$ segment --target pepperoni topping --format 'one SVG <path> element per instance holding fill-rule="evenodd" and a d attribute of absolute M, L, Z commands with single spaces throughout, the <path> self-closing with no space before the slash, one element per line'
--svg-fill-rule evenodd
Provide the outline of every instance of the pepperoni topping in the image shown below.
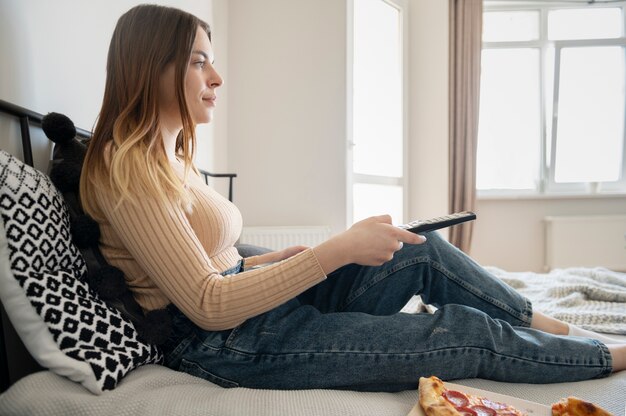
<path fill-rule="evenodd" d="M 443 397 L 454 406 L 458 411 L 458 408 L 465 407 L 469 405 L 469 401 L 466 395 L 460 392 L 452 390 L 447 390 L 443 392 Z"/>
<path fill-rule="evenodd" d="M 507 408 L 508 406 L 504 404 L 497 402 L 495 402 L 485 398 L 480 399 L 483 405 L 489 408 L 496 410 L 502 410 Z"/>
<path fill-rule="evenodd" d="M 492 409 L 492 408 L 480 405 L 473 405 L 475 406 L 471 406 L 471 409 L 475 411 L 477 415 L 478 416 L 494 416 L 497 414 L 496 410 Z"/>
<path fill-rule="evenodd" d="M 457 411 L 463 416 L 518 416 L 516 412 L 511 411 L 510 407 L 502 403 L 489 400 L 489 399 L 476 397 L 475 400 L 471 400 L 468 396 L 461 392 L 453 390 L 445 390 L 442 395 L 448 402 L 452 404 Z"/>
<path fill-rule="evenodd" d="M 480 416 L 474 410 L 468 407 L 459 407 L 455 409 L 463 416 Z"/>

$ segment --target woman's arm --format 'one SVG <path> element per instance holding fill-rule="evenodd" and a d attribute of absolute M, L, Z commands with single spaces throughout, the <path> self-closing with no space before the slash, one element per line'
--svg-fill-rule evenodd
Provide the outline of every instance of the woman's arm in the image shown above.
<path fill-rule="evenodd" d="M 391 217 L 387 214 L 368 218 L 356 223 L 346 231 L 317 246 L 313 250 L 323 270 L 327 274 L 346 264 L 353 263 L 364 265 L 378 266 L 392 259 L 394 253 L 402 247 L 400 243 L 415 244 L 420 244 L 426 241 L 425 237 L 413 233 L 392 225 Z"/>
<path fill-rule="evenodd" d="M 376 266 L 391 260 L 395 252 L 401 248 L 400 242 L 410 244 L 420 244 L 426 241 L 425 237 L 399 228 L 392 225 L 392 218 L 388 215 L 381 215 L 368 218 L 356 223 L 348 230 L 315 247 L 313 250 L 319 262 L 326 274 L 331 272 L 347 264 L 353 263 Z M 244 259 L 246 268 L 262 264 L 276 262 L 290 257 L 306 249 L 306 246 L 295 246 L 282 250 Z"/>
<path fill-rule="evenodd" d="M 293 256 L 309 248 L 310 247 L 304 246 L 293 246 L 281 250 L 248 257 L 244 258 L 244 270 L 247 270 L 253 267 L 277 262 L 284 260 Z"/>
<path fill-rule="evenodd" d="M 98 203 L 119 239 L 135 261 L 166 297 L 197 325 L 208 330 L 220 330 L 232 328 L 249 318 L 272 309 L 325 279 L 325 275 L 312 250 L 307 249 L 283 262 L 278 262 L 263 268 L 224 277 L 216 270 L 191 226 L 185 212 L 176 204 L 149 198 L 141 198 L 137 204 L 123 202 L 116 209 L 116 202 L 106 195 L 99 195 Z"/>
<path fill-rule="evenodd" d="M 326 275 L 346 264 L 354 263 L 373 266 L 380 265 L 390 260 L 395 252 L 401 247 L 400 242 L 410 244 L 420 244 L 426 241 L 425 237 L 399 228 L 392 225 L 391 217 L 387 215 L 381 215 L 368 218 L 356 223 L 348 230 L 315 247 L 313 250 Z M 308 248 L 304 246 L 294 246 L 283 250 L 245 258 L 245 269 L 259 265 L 284 260 Z"/>

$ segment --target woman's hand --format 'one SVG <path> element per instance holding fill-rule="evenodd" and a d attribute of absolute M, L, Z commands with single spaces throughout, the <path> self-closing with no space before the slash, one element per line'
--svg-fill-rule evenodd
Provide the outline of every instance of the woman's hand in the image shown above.
<path fill-rule="evenodd" d="M 364 265 L 378 266 L 392 259 L 395 252 L 402 248 L 402 244 L 420 244 L 426 241 L 425 237 L 394 226 L 389 215 L 382 215 L 368 218 L 358 222 L 344 232 L 334 237 L 314 248 L 315 253 L 322 267 L 327 274 L 346 264 L 353 263 Z"/>
<path fill-rule="evenodd" d="M 300 246 L 294 246 L 283 249 L 284 250 L 275 251 L 263 254 L 249 257 L 245 259 L 245 268 L 247 268 L 269 263 L 272 263 L 284 260 L 297 254 L 309 248 L 310 247 L 298 245 Z"/>
<path fill-rule="evenodd" d="M 274 254 L 275 258 L 276 259 L 272 261 L 280 261 L 286 259 L 295 255 L 309 248 L 310 247 L 299 245 L 298 246 L 294 246 L 286 248 L 282 250 L 273 252 L 268 254 Z"/>

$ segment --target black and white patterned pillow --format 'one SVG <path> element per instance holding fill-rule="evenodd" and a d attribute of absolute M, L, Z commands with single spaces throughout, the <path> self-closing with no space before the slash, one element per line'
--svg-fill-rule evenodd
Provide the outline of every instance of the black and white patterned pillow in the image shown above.
<path fill-rule="evenodd" d="M 61 195 L 46 175 L 28 166 L 4 151 L 0 151 L 0 210 L 4 227 L 4 234 L 0 243 L 0 261 L 9 265 L 0 269 L 0 297 L 11 320 L 22 340 L 33 356 L 41 365 L 82 384 L 95 394 L 112 389 L 129 371 L 143 364 L 160 362 L 163 358 L 155 346 L 141 342 L 132 323 L 92 292 L 83 280 L 86 273 L 85 263 L 79 251 L 71 241 L 68 212 Z"/>
<path fill-rule="evenodd" d="M 35 271 L 44 271 L 65 270 L 80 278 L 86 273 L 86 265 L 77 248 L 71 241 L 69 217 L 62 197 L 46 175 L 28 166 L 4 151 L 0 151 L 0 209 L 8 240 L 14 243 L 9 245 L 12 271 L 23 273 Z"/>

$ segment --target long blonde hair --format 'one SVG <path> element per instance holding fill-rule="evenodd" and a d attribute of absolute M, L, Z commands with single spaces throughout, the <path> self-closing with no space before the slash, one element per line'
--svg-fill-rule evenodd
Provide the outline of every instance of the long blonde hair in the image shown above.
<path fill-rule="evenodd" d="M 110 43 L 107 61 L 107 73 L 102 107 L 84 161 L 80 183 L 80 197 L 84 211 L 98 221 L 102 217 L 96 201 L 96 190 L 105 190 L 119 202 L 126 200 L 134 203 L 143 195 L 159 198 L 176 198 L 184 207 L 190 203 L 182 182 L 175 174 L 168 160 L 160 131 L 159 106 L 159 81 L 167 64 L 174 63 L 176 97 L 182 121 L 182 129 L 177 138 L 175 151 L 185 164 L 185 178 L 192 167 L 196 146 L 195 125 L 186 106 L 184 81 L 196 34 L 199 26 L 210 36 L 209 25 L 191 14 L 175 8 L 153 5 L 140 5 L 131 9 L 119 18 Z"/>

